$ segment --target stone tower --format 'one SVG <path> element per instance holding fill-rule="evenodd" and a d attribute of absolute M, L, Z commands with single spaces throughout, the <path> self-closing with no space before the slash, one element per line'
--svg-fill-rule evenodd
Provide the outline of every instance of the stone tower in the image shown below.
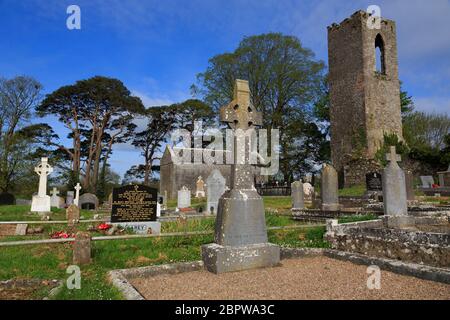
<path fill-rule="evenodd" d="M 365 177 L 364 173 L 373 170 L 376 165 L 373 159 L 376 152 L 382 144 L 384 133 L 390 134 L 395 132 L 402 141 L 402 129 L 400 99 L 400 86 L 398 76 L 397 47 L 396 42 L 396 27 L 394 21 L 383 19 L 377 26 L 375 18 L 363 11 L 359 11 L 339 24 L 332 24 L 328 29 L 329 76 L 331 112 L 331 154 L 333 165 L 339 173 L 341 187 L 343 182 L 348 186 L 364 183 Z"/>

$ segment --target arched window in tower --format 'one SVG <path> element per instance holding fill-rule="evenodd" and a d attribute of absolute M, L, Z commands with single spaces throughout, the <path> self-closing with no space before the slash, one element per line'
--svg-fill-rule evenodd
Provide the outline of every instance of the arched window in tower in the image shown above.
<path fill-rule="evenodd" d="M 376 58 L 375 65 L 375 70 L 377 73 L 384 74 L 386 73 L 385 62 L 385 57 L 384 42 L 380 34 L 377 34 L 376 38 L 375 39 L 375 60 Z"/>

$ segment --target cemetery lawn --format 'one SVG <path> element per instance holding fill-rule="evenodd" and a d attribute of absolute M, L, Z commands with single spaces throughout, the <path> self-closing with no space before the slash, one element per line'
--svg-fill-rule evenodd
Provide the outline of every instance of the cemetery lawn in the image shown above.
<path fill-rule="evenodd" d="M 36 213 L 31 213 L 30 211 L 31 207 L 26 205 L 7 205 L 5 206 L 0 206 L 0 221 L 38 221 L 42 218 Z M 52 220 L 60 220 L 58 221 L 66 220 L 66 216 L 65 209 L 52 208 Z M 95 212 L 86 210 L 80 210 L 80 216 L 82 216 L 86 219 L 92 219 Z"/>
<path fill-rule="evenodd" d="M 213 242 L 213 234 L 204 235 L 135 239 L 106 241 L 94 241 L 92 245 L 92 253 L 93 261 L 90 265 L 81 267 L 81 290 L 68 290 L 65 285 L 53 299 L 75 300 L 80 299 L 122 299 L 121 294 L 107 281 L 107 272 L 116 269 L 137 267 L 170 263 L 201 260 L 200 245 Z M 51 280 L 55 279 L 65 281 L 70 275 L 66 273 L 66 268 L 72 264 L 72 244 L 66 243 L 64 244 L 47 244 L 28 246 L 0 247 L 0 281 L 10 279 L 33 279 Z M 270 242 L 289 247 L 329 247 L 329 245 L 323 238 L 325 227 L 320 226 L 286 230 L 272 230 L 268 232 Z M 186 231 L 212 231 L 214 227 L 214 218 L 206 218 L 181 221 L 163 222 L 162 233 Z M 284 226 L 301 224 L 286 216 L 270 214 L 266 214 L 267 226 Z M 33 293 L 32 299 L 42 299 L 49 294 L 47 287 Z M 65 225 L 59 228 L 67 228 Z"/>
<path fill-rule="evenodd" d="M 356 186 L 349 187 L 347 188 L 339 189 L 339 196 L 351 196 L 358 197 L 363 196 L 366 191 L 366 187 L 363 185 L 358 185 Z"/>
<path fill-rule="evenodd" d="M 366 221 L 379 219 L 379 216 L 378 216 L 374 214 L 367 214 L 365 215 L 359 215 L 347 216 L 343 216 L 338 219 L 338 221 L 340 224 L 345 223 L 357 222 L 362 221 Z"/>

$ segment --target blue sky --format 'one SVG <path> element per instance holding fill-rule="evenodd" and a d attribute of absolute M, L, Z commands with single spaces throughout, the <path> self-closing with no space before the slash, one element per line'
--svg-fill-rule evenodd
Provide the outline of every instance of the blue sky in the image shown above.
<path fill-rule="evenodd" d="M 304 1 L 294 0 L 170 0 L 166 1 L 126 0 L 0 0 L 0 76 L 11 77 L 23 74 L 33 76 L 43 84 L 46 93 L 81 79 L 97 75 L 115 77 L 123 81 L 134 94 L 140 96 L 147 107 L 181 101 L 190 97 L 189 87 L 195 80 L 196 74 L 205 70 L 209 58 L 217 54 L 234 50 L 244 36 L 273 32 L 278 32 L 298 36 L 305 46 L 313 50 L 319 59 L 327 62 L 327 26 L 334 22 L 340 22 L 358 9 L 364 10 L 371 4 L 380 5 L 382 16 L 397 21 L 399 64 L 399 71 L 403 86 L 414 98 L 417 109 L 429 112 L 450 112 L 450 0 L 341 1 L 337 0 Z M 141 162 L 138 151 L 127 145 L 117 145 L 111 161 L 114 170 L 122 174 L 132 165 Z M 81 7 L 81 30 L 67 30 L 66 25 L 66 9 L 71 3 Z M 65 136 L 63 127 L 51 119 L 47 119 L 60 135 Z"/>

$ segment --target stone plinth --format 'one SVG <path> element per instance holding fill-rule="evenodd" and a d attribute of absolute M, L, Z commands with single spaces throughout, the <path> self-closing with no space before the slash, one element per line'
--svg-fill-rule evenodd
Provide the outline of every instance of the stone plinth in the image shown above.
<path fill-rule="evenodd" d="M 240 271 L 249 269 L 276 266 L 280 260 L 280 247 L 276 245 L 268 243 L 256 244 L 241 246 L 222 246 L 213 242 L 213 244 L 202 245 L 202 258 L 206 269 L 211 272 L 218 274 L 219 273 Z"/>
<path fill-rule="evenodd" d="M 152 234 L 159 235 L 161 232 L 161 223 L 157 221 L 149 221 L 147 222 L 131 222 L 113 223 L 113 225 L 116 225 L 121 227 L 125 229 L 129 228 L 133 230 L 136 234 Z"/>
<path fill-rule="evenodd" d="M 35 194 L 32 198 L 31 212 L 46 213 L 51 212 L 51 200 L 50 196 L 46 195 L 40 196 Z"/>

